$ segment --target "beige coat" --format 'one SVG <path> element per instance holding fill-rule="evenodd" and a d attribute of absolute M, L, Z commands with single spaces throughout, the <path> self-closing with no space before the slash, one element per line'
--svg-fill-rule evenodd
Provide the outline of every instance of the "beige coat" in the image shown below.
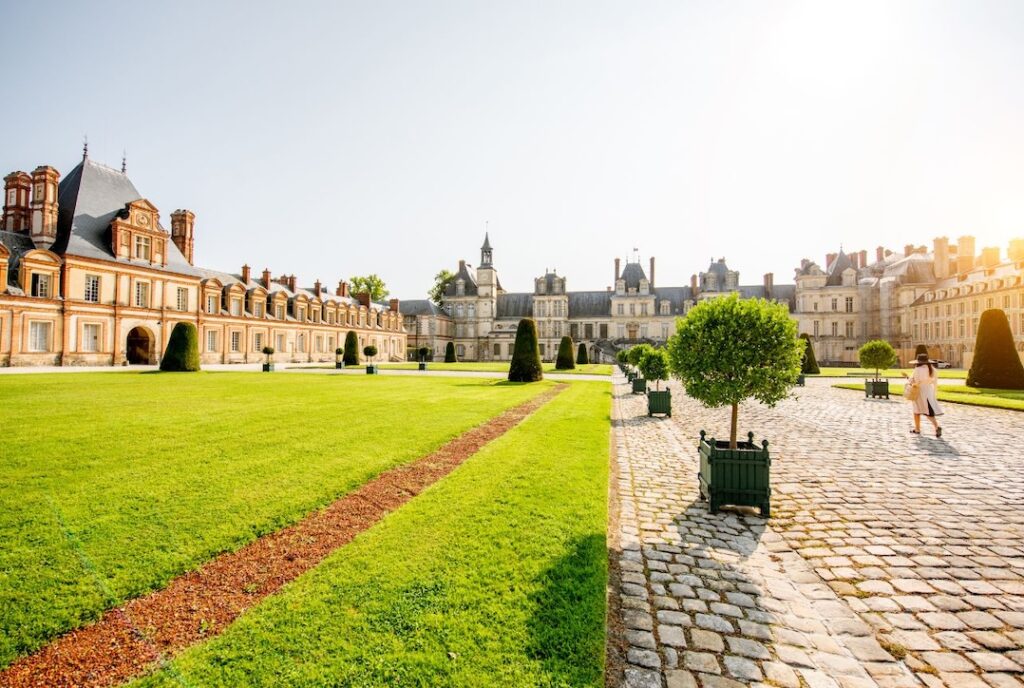
<path fill-rule="evenodd" d="M 933 369 L 932 375 L 928 376 L 928 365 L 915 366 L 914 372 L 910 377 L 908 383 L 917 385 L 919 389 L 919 395 L 913 402 L 913 414 L 940 416 L 944 413 L 937 399 L 937 393 L 938 378 L 937 371 Z"/>

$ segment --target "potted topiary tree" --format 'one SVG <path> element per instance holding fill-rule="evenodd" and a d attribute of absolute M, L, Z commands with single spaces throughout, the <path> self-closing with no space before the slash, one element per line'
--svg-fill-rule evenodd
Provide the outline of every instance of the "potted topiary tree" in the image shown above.
<path fill-rule="evenodd" d="M 194 372 L 200 370 L 200 357 L 198 343 L 198 333 L 194 324 L 186 322 L 178 322 L 173 328 L 165 351 L 159 367 L 160 371 L 177 372 Z"/>
<path fill-rule="evenodd" d="M 1024 367 L 1015 346 L 1011 329 L 1005 312 L 999 309 L 990 309 L 983 312 L 980 317 L 972 364 L 969 370 L 966 384 L 971 387 L 977 387 L 1016 390 L 1024 389 Z"/>
<path fill-rule="evenodd" d="M 875 370 L 874 379 L 865 380 L 865 397 L 889 399 L 889 385 L 887 379 L 881 379 L 880 370 L 888 368 L 896 364 L 898 360 L 895 350 L 886 340 L 872 340 L 865 343 L 858 351 L 859 361 L 862 368 Z"/>
<path fill-rule="evenodd" d="M 366 366 L 367 374 L 373 375 L 378 373 L 378 365 L 371 360 L 377 355 L 378 351 L 377 347 L 373 345 L 368 345 L 363 348 L 363 353 L 367 361 Z"/>
<path fill-rule="evenodd" d="M 342 369 L 346 366 L 343 358 L 344 354 L 344 350 L 341 346 L 335 349 L 335 354 L 336 358 L 335 365 L 336 369 Z"/>
<path fill-rule="evenodd" d="M 805 375 L 816 375 L 820 374 L 820 369 L 817 363 L 810 337 L 807 333 L 801 333 L 800 338 L 805 342 L 802 357 L 800 376 L 798 376 L 797 385 L 801 386 L 805 386 Z"/>
<path fill-rule="evenodd" d="M 353 331 L 349 331 L 346 335 L 344 344 L 343 363 L 347 366 L 355 366 L 359 364 L 358 351 L 358 339 L 357 334 Z"/>
<path fill-rule="evenodd" d="M 275 352 L 274 348 L 270 346 L 264 346 L 261 351 L 267 357 L 262 367 L 263 372 L 272 372 L 275 370 L 275 366 L 272 361 L 272 357 Z"/>
<path fill-rule="evenodd" d="M 709 408 L 731 406 L 730 436 L 727 441 L 715 440 L 702 431 L 699 443 L 699 485 L 702 498 L 707 499 L 713 513 L 723 504 L 757 506 L 766 518 L 770 511 L 770 460 L 767 440 L 756 446 L 751 432 L 744 442 L 737 442 L 738 410 L 740 402 L 752 398 L 770 406 L 787 397 L 799 373 L 803 346 L 798 341 L 796 327 L 785 305 L 761 299 L 742 299 L 733 295 L 702 301 L 678 321 L 676 332 L 667 344 L 671 372 L 683 382 L 687 394 Z"/>
<path fill-rule="evenodd" d="M 514 382 L 531 382 L 543 380 L 543 370 L 541 362 L 535 321 L 528 318 L 520 319 L 518 327 L 508 376 L 508 380 Z"/>
<path fill-rule="evenodd" d="M 628 362 L 633 366 L 635 370 L 639 371 L 639 364 L 644 355 L 654 350 L 649 344 L 643 343 L 631 348 L 627 356 Z M 631 380 L 632 386 L 632 391 L 634 394 L 647 392 L 646 380 L 635 373 Z"/>
<path fill-rule="evenodd" d="M 458 360 L 456 354 L 456 350 L 455 346 L 453 342 L 448 342 L 446 346 L 445 352 L 445 356 L 444 363 L 456 363 Z"/>
<path fill-rule="evenodd" d="M 418 369 L 421 371 L 427 371 L 427 359 L 431 350 L 427 347 L 423 346 L 418 349 L 419 358 Z"/>
<path fill-rule="evenodd" d="M 628 372 L 628 349 L 622 349 L 616 352 L 615 357 L 621 371 L 625 374 Z"/>
<path fill-rule="evenodd" d="M 578 348 L 576 362 L 579 365 L 589 365 L 589 357 L 587 349 L 584 343 L 580 342 Z"/>
<path fill-rule="evenodd" d="M 654 381 L 656 386 L 655 390 L 648 390 L 647 396 L 648 400 L 648 415 L 652 416 L 656 413 L 661 413 L 671 417 L 671 394 L 669 389 L 660 390 L 660 381 L 667 380 L 669 375 L 669 360 L 667 352 L 662 349 L 652 348 L 641 356 L 639 363 L 639 367 L 644 379 L 648 381 Z"/>
<path fill-rule="evenodd" d="M 575 368 L 575 363 L 573 357 L 573 346 L 571 337 L 567 336 L 563 336 L 560 341 L 556 359 L 555 370 L 570 370 Z"/>

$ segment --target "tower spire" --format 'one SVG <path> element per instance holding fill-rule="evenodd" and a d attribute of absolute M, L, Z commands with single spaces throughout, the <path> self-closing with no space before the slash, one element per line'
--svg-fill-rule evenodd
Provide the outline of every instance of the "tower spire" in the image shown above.
<path fill-rule="evenodd" d="M 123 149 L 121 172 L 122 174 L 126 174 L 126 149 Z"/>
<path fill-rule="evenodd" d="M 83 156 L 82 158 L 84 162 L 88 157 L 88 139 L 87 134 L 83 136 Z"/>

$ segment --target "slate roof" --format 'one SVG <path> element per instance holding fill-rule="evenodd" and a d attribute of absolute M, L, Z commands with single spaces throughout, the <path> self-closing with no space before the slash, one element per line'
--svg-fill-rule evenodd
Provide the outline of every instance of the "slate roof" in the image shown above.
<path fill-rule="evenodd" d="M 497 318 L 520 318 L 532 316 L 532 308 L 533 294 L 529 293 L 505 293 L 497 295 Z"/>
<path fill-rule="evenodd" d="M 687 301 L 693 298 L 691 287 L 659 287 L 654 289 L 654 292 L 657 297 L 659 302 L 656 306 L 656 312 L 660 314 L 660 302 L 666 300 L 670 301 L 672 314 L 678 314 L 683 308 L 683 304 Z"/>
<path fill-rule="evenodd" d="M 102 259 L 121 263 L 143 265 L 149 268 L 165 270 L 180 274 L 198 275 L 197 269 L 191 266 L 174 243 L 167 240 L 167 266 L 150 265 L 148 261 L 139 261 L 117 258 L 111 250 L 109 227 L 115 216 L 124 209 L 126 204 L 143 198 L 125 174 L 85 158 L 58 185 L 58 232 L 53 248 L 55 253 Z"/>
<path fill-rule="evenodd" d="M 452 297 L 456 296 L 456 281 L 462 279 L 465 284 L 465 289 L 464 294 L 468 296 L 475 296 L 478 292 L 475 271 L 463 261 L 460 261 L 460 265 L 459 269 L 445 290 L 445 295 Z"/>
<path fill-rule="evenodd" d="M 572 318 L 608 316 L 611 311 L 611 297 L 614 292 L 604 291 L 584 291 L 568 293 L 568 317 Z"/>
<path fill-rule="evenodd" d="M 724 258 L 717 260 L 712 259 L 707 272 L 711 273 L 723 278 L 728 274 L 729 270 L 726 264 Z"/>
<path fill-rule="evenodd" d="M 448 312 L 439 307 L 428 299 L 414 299 L 410 300 L 402 300 L 400 303 L 400 310 L 403 316 L 417 316 L 421 315 L 444 316 L 448 316 Z"/>
<path fill-rule="evenodd" d="M 853 268 L 853 264 L 849 257 L 844 251 L 840 250 L 836 258 L 830 265 L 827 273 L 826 286 L 842 286 L 842 274 L 845 270 Z"/>
<path fill-rule="evenodd" d="M 35 249 L 34 242 L 26 235 L 14 232 L 0 231 L 0 242 L 11 252 L 8 261 L 8 285 L 0 285 L 0 293 L 6 288 L 9 293 L 22 294 L 22 290 L 18 284 L 18 275 L 20 262 L 24 254 Z"/>
<path fill-rule="evenodd" d="M 641 280 L 646 279 L 646 275 L 640 263 L 628 263 L 628 261 L 620 276 L 625 281 L 627 289 L 638 289 Z"/>

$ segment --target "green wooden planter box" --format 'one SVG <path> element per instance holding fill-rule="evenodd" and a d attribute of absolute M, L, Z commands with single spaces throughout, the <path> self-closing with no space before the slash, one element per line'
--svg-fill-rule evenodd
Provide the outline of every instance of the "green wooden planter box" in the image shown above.
<path fill-rule="evenodd" d="M 369 375 L 373 375 L 378 374 L 378 366 L 373 364 L 367 364 L 366 367 L 366 373 Z"/>
<path fill-rule="evenodd" d="M 632 381 L 632 392 L 635 394 L 641 393 L 645 393 L 647 388 L 646 383 L 647 382 L 644 378 L 636 377 Z"/>
<path fill-rule="evenodd" d="M 273 363 L 263 363 L 262 368 L 263 372 L 274 372 L 275 370 L 275 364 Z"/>
<path fill-rule="evenodd" d="M 804 374 L 800 374 L 797 379 L 796 384 L 797 386 L 801 386 L 801 387 L 805 386 L 805 376 Z"/>
<path fill-rule="evenodd" d="M 701 499 L 708 501 L 711 513 L 716 513 L 721 505 L 749 506 L 759 508 L 762 516 L 766 518 L 770 516 L 770 459 L 767 440 L 763 440 L 759 448 L 753 441 L 753 433 L 748 433 L 748 442 L 739 442 L 736 450 L 729 449 L 729 442 L 706 437 L 706 432 L 702 430 L 698 447 L 699 459 L 699 486 Z"/>
<path fill-rule="evenodd" d="M 429 368 L 427 368 L 427 363 L 425 362 L 419 362 L 418 365 L 418 370 L 421 371 L 425 371 Z"/>
<path fill-rule="evenodd" d="M 649 417 L 655 414 L 665 414 L 671 418 L 671 394 L 669 389 L 665 390 L 650 390 L 648 393 L 648 413 Z"/>
<path fill-rule="evenodd" d="M 344 369 L 345 365 L 343 361 L 336 361 L 335 366 L 336 369 Z"/>
<path fill-rule="evenodd" d="M 872 398 L 882 398 L 889 399 L 889 384 L 888 380 L 865 380 L 865 396 Z"/>

